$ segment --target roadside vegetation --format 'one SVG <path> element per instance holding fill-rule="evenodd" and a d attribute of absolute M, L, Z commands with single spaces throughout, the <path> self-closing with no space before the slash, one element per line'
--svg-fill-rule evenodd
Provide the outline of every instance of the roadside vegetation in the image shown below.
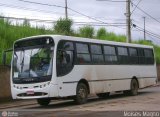
<path fill-rule="evenodd" d="M 117 35 L 113 32 L 109 32 L 104 28 L 103 27 L 97 30 L 96 30 L 91 26 L 88 25 L 86 26 L 81 27 L 77 30 L 76 31 L 72 29 L 73 21 L 69 19 L 65 19 L 61 18 L 53 25 L 53 29 L 45 29 L 45 27 L 32 27 L 28 21 L 26 20 L 25 19 L 23 23 L 18 23 L 13 25 L 11 21 L 3 19 L 0 19 L 0 64 L 2 64 L 2 55 L 3 51 L 7 49 L 12 48 L 13 44 L 14 41 L 18 39 L 30 36 L 48 34 L 58 34 L 65 35 L 82 37 L 91 38 L 95 38 L 103 40 L 115 41 L 120 42 L 126 42 L 126 36 L 124 35 Z M 156 59 L 157 63 L 160 63 L 160 46 L 155 45 L 151 42 L 141 40 L 139 41 L 132 42 L 135 43 L 147 45 L 151 45 L 154 46 L 156 55 Z M 8 60 L 9 62 L 9 59 Z"/>

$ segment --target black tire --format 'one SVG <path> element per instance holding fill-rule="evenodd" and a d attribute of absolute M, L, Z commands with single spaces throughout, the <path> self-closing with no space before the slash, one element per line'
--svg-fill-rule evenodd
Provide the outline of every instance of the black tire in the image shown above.
<path fill-rule="evenodd" d="M 131 96 L 134 96 L 138 94 L 138 90 L 139 86 L 137 80 L 136 79 L 132 79 L 131 81 L 130 90 L 129 92 Z"/>
<path fill-rule="evenodd" d="M 127 90 L 123 91 L 124 95 L 129 96 L 130 94 L 130 90 Z"/>
<path fill-rule="evenodd" d="M 87 86 L 83 83 L 79 83 L 77 87 L 76 93 L 75 100 L 77 104 L 83 104 L 87 102 L 88 96 L 88 90 Z"/>
<path fill-rule="evenodd" d="M 100 98 L 108 98 L 110 94 L 109 92 L 105 93 L 103 93 L 95 94 Z"/>
<path fill-rule="evenodd" d="M 46 106 L 49 105 L 49 104 L 51 100 L 47 98 L 39 98 L 38 100 L 37 98 L 37 103 L 42 106 Z"/>

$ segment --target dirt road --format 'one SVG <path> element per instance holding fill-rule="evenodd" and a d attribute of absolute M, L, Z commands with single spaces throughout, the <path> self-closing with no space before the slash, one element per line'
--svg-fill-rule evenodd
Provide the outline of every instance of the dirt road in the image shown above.
<path fill-rule="evenodd" d="M 144 89 L 139 90 L 139 95 L 135 96 L 125 96 L 125 95 L 121 93 L 117 94 L 112 94 L 109 98 L 105 99 L 100 99 L 96 97 L 92 97 L 89 99 L 87 104 L 81 105 L 77 105 L 71 100 L 59 100 L 57 101 L 53 100 L 50 105 L 46 107 L 42 107 L 37 104 L 35 100 L 23 101 L 18 101 L 0 105 L 0 111 L 7 111 L 9 113 L 13 114 L 10 112 L 16 112 L 18 116 L 32 117 L 36 116 L 41 117 L 70 117 L 74 116 L 79 117 L 81 116 L 86 117 L 92 116 L 90 117 L 105 116 L 123 116 L 123 117 L 128 115 L 126 114 L 139 114 L 136 116 L 142 116 L 148 112 L 156 112 L 151 114 L 159 114 L 154 116 L 156 117 L 160 117 L 160 86 L 155 86 L 157 87 L 152 87 Z M 129 113 L 132 112 L 132 111 L 137 113 Z"/>

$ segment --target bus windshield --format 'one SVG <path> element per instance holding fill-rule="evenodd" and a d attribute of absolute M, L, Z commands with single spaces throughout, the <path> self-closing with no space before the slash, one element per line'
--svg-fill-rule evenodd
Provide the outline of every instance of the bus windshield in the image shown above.
<path fill-rule="evenodd" d="M 54 46 L 48 45 L 40 45 L 38 46 L 27 47 L 23 47 L 16 49 L 15 49 L 13 57 L 13 81 L 18 81 L 18 82 L 22 81 L 19 79 L 32 79 L 30 80 L 25 80 L 28 81 L 36 81 L 41 82 L 37 80 L 42 78 L 45 79 L 44 77 L 51 76 L 52 74 L 52 70 L 53 54 Z"/>

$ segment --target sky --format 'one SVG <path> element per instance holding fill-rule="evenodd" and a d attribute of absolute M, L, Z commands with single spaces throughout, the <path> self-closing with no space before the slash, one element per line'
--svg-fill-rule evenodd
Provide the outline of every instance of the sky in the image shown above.
<path fill-rule="evenodd" d="M 68 6 L 70 8 L 78 12 L 73 12 L 72 10 L 68 9 L 68 17 L 72 19 L 73 19 L 74 22 L 96 22 L 93 24 L 105 23 L 105 25 L 108 24 L 113 25 L 114 23 L 114 26 L 102 26 L 101 27 L 105 27 L 109 32 L 113 32 L 117 34 L 126 34 L 126 15 L 125 17 L 126 9 L 126 2 L 111 2 L 103 0 L 67 0 Z M 130 0 L 132 1 L 131 8 L 131 16 L 132 24 L 136 24 L 136 27 L 132 27 L 131 34 L 132 32 L 132 40 L 133 40 L 143 39 L 144 35 L 143 32 L 144 22 L 144 18 L 142 17 L 146 17 L 146 33 L 147 31 L 146 38 L 148 40 L 150 40 L 157 44 L 160 44 L 160 0 Z M 3 15 L 8 17 L 27 18 L 34 19 L 53 20 L 55 21 L 61 17 L 65 17 L 65 9 L 60 7 L 50 6 L 30 3 L 19 0 L 1 0 L 0 3 L 0 14 L 4 14 Z M 25 0 L 28 1 L 37 2 L 45 4 L 52 5 L 65 6 L 65 0 Z M 31 22 L 32 24 L 43 25 L 48 28 L 52 27 L 53 25 L 52 23 L 36 22 Z M 73 28 L 78 29 L 78 28 L 83 25 L 74 24 Z M 99 29 L 100 27 L 100 26 L 95 26 L 94 25 L 95 29 Z M 109 0 L 112 1 L 126 1 L 124 0 Z M 135 5 L 137 5 L 138 3 L 138 6 L 135 10 Z M 86 24 L 90 24 L 92 23 L 88 23 Z M 143 10 L 144 12 L 140 11 Z M 138 9 L 140 8 L 141 10 Z M 82 13 L 80 14 L 77 13 Z M 88 17 L 85 16 L 90 16 Z"/>

